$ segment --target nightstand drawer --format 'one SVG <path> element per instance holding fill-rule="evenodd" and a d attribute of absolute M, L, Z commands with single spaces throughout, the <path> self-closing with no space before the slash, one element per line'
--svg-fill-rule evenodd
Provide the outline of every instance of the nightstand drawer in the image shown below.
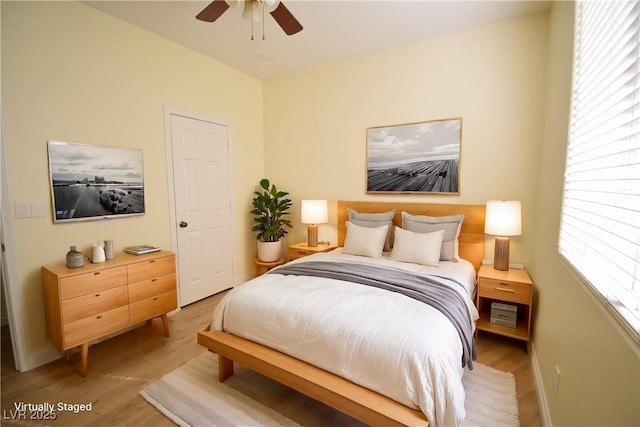
<path fill-rule="evenodd" d="M 479 295 L 483 297 L 507 301 L 516 302 L 524 304 L 529 304 L 531 299 L 531 291 L 532 287 L 526 284 L 521 284 L 512 282 L 496 280 L 481 278 L 479 282 Z"/>
<path fill-rule="evenodd" d="M 337 248 L 337 246 L 328 244 L 318 244 L 318 246 L 313 247 L 309 246 L 305 241 L 301 243 L 295 244 L 289 246 L 288 255 L 288 260 L 294 260 L 299 258 L 304 257 L 318 253 L 331 251 Z"/>
<path fill-rule="evenodd" d="M 288 256 L 289 260 L 291 260 L 307 256 L 312 254 L 315 252 L 308 251 L 303 249 L 293 248 L 289 248 L 288 252 Z"/>

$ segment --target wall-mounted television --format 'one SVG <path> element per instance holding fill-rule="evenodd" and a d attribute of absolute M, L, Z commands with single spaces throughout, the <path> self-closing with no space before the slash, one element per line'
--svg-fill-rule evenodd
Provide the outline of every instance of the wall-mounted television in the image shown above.
<path fill-rule="evenodd" d="M 142 150 L 88 145 L 68 142 L 49 140 L 48 145 L 48 152 L 54 223 L 107 219 L 135 215 L 145 214 L 143 157 Z"/>

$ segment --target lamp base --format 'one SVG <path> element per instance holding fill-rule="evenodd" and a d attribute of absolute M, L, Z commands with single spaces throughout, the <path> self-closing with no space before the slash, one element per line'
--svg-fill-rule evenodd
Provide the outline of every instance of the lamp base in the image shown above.
<path fill-rule="evenodd" d="M 308 238 L 308 246 L 311 247 L 317 247 L 318 245 L 318 226 L 315 224 L 310 224 L 307 226 Z"/>
<path fill-rule="evenodd" d="M 509 253 L 510 239 L 507 237 L 495 237 L 494 258 L 494 269 L 502 271 L 509 271 Z"/>

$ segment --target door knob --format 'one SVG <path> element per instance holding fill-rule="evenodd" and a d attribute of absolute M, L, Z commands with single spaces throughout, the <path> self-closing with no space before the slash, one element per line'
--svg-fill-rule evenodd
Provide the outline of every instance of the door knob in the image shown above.
<path fill-rule="evenodd" d="M 188 223 L 184 221 L 180 221 L 179 226 L 182 228 L 186 228 L 188 225 Z"/>

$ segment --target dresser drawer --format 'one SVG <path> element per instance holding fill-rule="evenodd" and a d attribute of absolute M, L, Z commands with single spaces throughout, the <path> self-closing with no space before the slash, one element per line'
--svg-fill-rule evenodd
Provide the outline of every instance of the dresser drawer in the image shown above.
<path fill-rule="evenodd" d="M 134 263 L 127 266 L 128 284 L 150 279 L 172 273 L 175 273 L 175 267 L 174 256 L 165 256 L 167 257 L 156 258 Z"/>
<path fill-rule="evenodd" d="M 515 283 L 513 282 L 481 278 L 479 282 L 479 288 L 478 292 L 481 297 L 492 298 L 500 300 L 515 302 L 525 304 L 529 304 L 531 300 L 531 291 L 532 287 L 526 284 Z"/>
<path fill-rule="evenodd" d="M 60 297 L 62 300 L 95 293 L 127 284 L 127 266 L 122 266 L 71 276 L 60 278 Z"/>
<path fill-rule="evenodd" d="M 127 286 L 120 286 L 120 287 L 109 289 L 92 294 L 64 300 L 61 302 L 62 308 L 62 319 L 63 323 L 69 323 L 83 318 L 88 317 L 120 307 L 128 305 L 128 293 Z"/>
<path fill-rule="evenodd" d="M 118 308 L 68 323 L 64 325 L 64 349 L 71 348 L 124 328 L 129 325 L 129 306 L 124 306 Z"/>
<path fill-rule="evenodd" d="M 176 273 L 172 273 L 166 275 L 130 284 L 129 287 L 129 303 L 132 303 L 158 295 L 176 290 Z"/>
<path fill-rule="evenodd" d="M 177 308 L 177 293 L 174 289 L 173 291 L 148 298 L 133 303 L 129 305 L 130 310 L 129 315 L 131 324 L 138 323 L 169 312 Z"/>

